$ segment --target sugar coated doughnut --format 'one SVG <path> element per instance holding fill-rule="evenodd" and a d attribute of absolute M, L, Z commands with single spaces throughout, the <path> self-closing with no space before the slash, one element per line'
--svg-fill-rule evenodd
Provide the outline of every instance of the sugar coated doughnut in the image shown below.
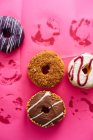
<path fill-rule="evenodd" d="M 62 78 L 63 78 L 64 74 L 64 63 L 63 61 L 58 55 L 51 51 L 44 51 L 40 53 L 33 57 L 29 63 L 28 68 L 28 75 L 29 77 L 37 86 L 45 88 L 53 87 L 54 86 L 58 83 L 59 83 Z"/>

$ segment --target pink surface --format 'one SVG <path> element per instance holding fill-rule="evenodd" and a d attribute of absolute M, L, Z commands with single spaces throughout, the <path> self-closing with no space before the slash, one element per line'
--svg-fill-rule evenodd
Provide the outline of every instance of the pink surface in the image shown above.
<path fill-rule="evenodd" d="M 67 0 L 31 0 L 0 0 L 0 15 L 9 15 L 14 17 L 18 19 L 21 23 L 24 29 L 25 35 L 24 42 L 20 49 L 8 55 L 0 53 L 0 111 L 0 140 L 27 140 L 70 140 L 92 140 L 93 138 L 93 94 L 93 89 L 87 90 L 79 89 L 72 86 L 69 82 L 67 76 L 67 68 L 68 64 L 72 57 L 84 52 L 89 52 L 93 53 L 93 41 L 92 43 L 93 37 L 93 0 L 82 0 L 82 2 L 79 0 L 70 0 L 70 2 Z M 63 122 L 58 123 L 57 125 L 51 128 L 46 129 L 36 126 L 30 122 L 26 115 L 26 108 L 25 110 L 27 100 L 34 94 L 42 89 L 37 87 L 28 79 L 27 74 L 27 65 L 32 56 L 41 51 L 46 50 L 52 50 L 59 54 L 64 59 L 65 65 L 65 75 L 63 81 L 55 87 L 50 90 L 56 93 L 62 97 L 65 102 L 67 110 L 67 114 Z"/>

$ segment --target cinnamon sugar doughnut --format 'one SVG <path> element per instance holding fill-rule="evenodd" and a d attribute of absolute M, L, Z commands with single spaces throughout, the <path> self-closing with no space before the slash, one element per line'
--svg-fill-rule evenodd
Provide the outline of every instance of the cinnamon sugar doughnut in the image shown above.
<path fill-rule="evenodd" d="M 58 55 L 51 51 L 43 51 L 32 58 L 28 66 L 28 75 L 29 77 L 37 86 L 45 88 L 53 87 L 54 86 L 58 83 L 59 83 L 62 78 L 63 78 L 64 74 L 64 63 L 63 61 Z"/>

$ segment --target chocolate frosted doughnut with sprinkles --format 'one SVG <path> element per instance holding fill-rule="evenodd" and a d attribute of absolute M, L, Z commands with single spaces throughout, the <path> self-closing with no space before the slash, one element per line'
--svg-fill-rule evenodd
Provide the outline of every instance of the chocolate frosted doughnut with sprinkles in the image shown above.
<path fill-rule="evenodd" d="M 33 96 L 31 98 L 27 103 L 27 112 L 28 116 L 31 121 L 39 126 L 47 128 L 48 127 L 54 126 L 56 123 L 63 119 L 66 113 L 66 111 L 64 103 L 62 99 L 57 95 L 56 94 L 49 91 L 41 91 L 39 92 Z"/>
<path fill-rule="evenodd" d="M 11 52 L 20 46 L 24 38 L 24 33 L 20 23 L 14 18 L 9 16 L 1 16 L 0 19 L 0 50 L 6 53 L 10 53 Z"/>
<path fill-rule="evenodd" d="M 93 86 L 93 55 L 88 53 L 83 53 L 85 54 L 82 54 L 72 59 L 70 63 L 69 62 L 68 70 L 68 74 L 69 80 L 72 84 L 72 85 L 82 88 L 92 88 Z"/>

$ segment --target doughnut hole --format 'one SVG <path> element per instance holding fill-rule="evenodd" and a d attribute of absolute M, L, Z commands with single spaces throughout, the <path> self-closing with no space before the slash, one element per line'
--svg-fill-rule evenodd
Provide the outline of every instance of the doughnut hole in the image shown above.
<path fill-rule="evenodd" d="M 2 32 L 3 32 L 3 36 L 6 38 L 10 38 L 11 37 L 11 33 L 9 28 L 5 29 L 3 29 Z"/>
<path fill-rule="evenodd" d="M 48 113 L 49 113 L 50 109 L 49 107 L 43 106 L 41 110 L 41 112 Z"/>
<path fill-rule="evenodd" d="M 85 65 L 82 69 L 83 73 L 86 75 L 90 73 L 91 69 L 91 66 L 90 68 L 88 63 L 87 65 Z"/>
<path fill-rule="evenodd" d="M 48 74 L 49 72 L 50 66 L 51 65 L 48 64 L 44 65 L 41 69 L 43 74 Z"/>

